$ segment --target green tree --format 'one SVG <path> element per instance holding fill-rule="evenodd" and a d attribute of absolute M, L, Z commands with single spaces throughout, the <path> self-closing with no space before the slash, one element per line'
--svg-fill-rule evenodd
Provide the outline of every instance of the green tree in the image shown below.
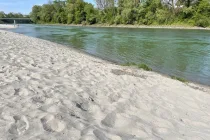
<path fill-rule="evenodd" d="M 2 11 L 0 11 L 0 18 L 2 18 L 6 17 L 6 14 Z"/>
<path fill-rule="evenodd" d="M 31 20 L 35 23 L 38 23 L 39 22 L 41 18 L 40 19 L 40 14 L 42 7 L 37 5 L 35 5 L 34 7 L 33 5 L 32 12 L 31 11 L 30 16 Z"/>
<path fill-rule="evenodd" d="M 95 24 L 96 22 L 96 12 L 92 4 L 86 4 L 84 8 L 84 10 L 86 17 L 86 22 L 89 24 Z"/>
<path fill-rule="evenodd" d="M 183 4 L 187 7 L 190 7 L 193 2 L 195 2 L 195 0 L 179 0 L 179 3 Z"/>
<path fill-rule="evenodd" d="M 54 4 L 44 4 L 42 7 L 41 11 L 40 12 L 41 21 L 48 23 L 50 23 L 52 21 L 53 17 L 53 16 L 55 13 L 55 9 L 53 5 Z"/>
<path fill-rule="evenodd" d="M 95 0 L 97 7 L 96 9 L 92 4 L 87 3 L 82 0 L 65 0 L 67 1 L 59 0 L 54 0 L 53 2 L 39 6 L 34 6 L 30 15 L 31 19 L 36 23 L 44 23 L 79 24 L 93 24 L 97 23 L 114 24 L 143 24 L 147 25 L 154 24 L 170 24 L 177 23 L 193 25 L 198 26 L 205 27 L 209 26 L 210 22 L 209 20 L 210 14 L 210 5 L 209 0 Z M 10 13 L 5 16 L 12 17 L 21 17 L 21 14 Z"/>
<path fill-rule="evenodd" d="M 209 20 L 210 14 L 210 4 L 209 0 L 199 0 L 197 4 L 195 12 L 194 17 L 193 17 L 195 21 L 195 25 L 198 26 L 205 27 L 210 26 L 210 18 Z"/>

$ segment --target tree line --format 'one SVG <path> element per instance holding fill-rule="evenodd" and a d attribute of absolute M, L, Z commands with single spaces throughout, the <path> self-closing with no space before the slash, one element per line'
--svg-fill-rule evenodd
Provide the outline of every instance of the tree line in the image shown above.
<path fill-rule="evenodd" d="M 210 26 L 210 0 L 95 0 L 96 7 L 92 4 L 85 2 L 82 0 L 67 0 L 63 1 L 59 0 L 55 0 L 52 2 L 50 2 L 41 6 L 35 5 L 32 9 L 30 16 L 34 23 L 42 23 L 75 24 L 82 24 L 86 25 L 95 24 L 124 24 L 147 25 L 170 25 L 174 24 L 181 25 L 188 25 L 195 26 L 206 27 Z"/>
<path fill-rule="evenodd" d="M 11 12 L 7 14 L 2 11 L 0 11 L 0 18 L 20 18 L 29 17 L 29 15 L 24 15 L 20 13 L 15 13 Z"/>
<path fill-rule="evenodd" d="M 0 11 L 0 18 L 29 18 L 29 15 L 24 15 L 20 13 L 15 13 L 11 12 L 7 14 L 2 11 Z M 7 23 L 13 23 L 14 21 L 13 20 L 5 19 L 0 19 L 0 24 Z M 31 23 L 31 21 L 18 20 L 19 23 Z"/>

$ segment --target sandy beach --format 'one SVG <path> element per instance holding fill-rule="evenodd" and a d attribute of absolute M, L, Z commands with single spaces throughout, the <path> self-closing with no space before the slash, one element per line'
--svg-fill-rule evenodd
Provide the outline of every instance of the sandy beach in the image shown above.
<path fill-rule="evenodd" d="M 123 67 L 85 54 L 68 47 L 47 41 L 18 34 L 6 31 L 0 30 L 0 140 L 139 140 L 143 139 L 150 140 L 210 140 L 210 88 L 191 83 L 187 84 L 172 79 L 154 72 L 150 72 L 130 67 Z"/>
<path fill-rule="evenodd" d="M 13 24 L 0 24 L 0 29 L 10 29 L 18 27 L 17 26 Z"/>

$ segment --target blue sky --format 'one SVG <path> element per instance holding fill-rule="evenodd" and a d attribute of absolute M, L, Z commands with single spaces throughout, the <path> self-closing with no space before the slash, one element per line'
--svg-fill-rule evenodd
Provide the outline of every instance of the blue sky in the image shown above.
<path fill-rule="evenodd" d="M 45 3 L 48 3 L 49 0 L 0 0 L 0 11 L 4 11 L 5 13 L 14 12 L 19 12 L 24 14 L 28 14 L 30 13 L 33 6 L 34 5 L 41 5 Z M 84 0 L 87 2 L 93 3 L 94 0 Z M 52 1 L 54 0 L 50 0 Z"/>

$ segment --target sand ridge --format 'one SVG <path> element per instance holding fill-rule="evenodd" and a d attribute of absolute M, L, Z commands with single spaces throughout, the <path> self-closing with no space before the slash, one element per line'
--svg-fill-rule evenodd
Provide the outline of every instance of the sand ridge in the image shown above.
<path fill-rule="evenodd" d="M 192 84 L 188 85 L 171 79 L 156 73 L 116 65 L 90 56 L 76 51 L 68 47 L 47 41 L 5 31 L 0 31 L 0 139 L 3 140 L 102 140 L 139 140 L 144 139 L 151 140 L 167 139 L 193 140 L 191 139 L 199 140 L 210 139 L 210 101 L 209 88 L 199 86 Z"/>

